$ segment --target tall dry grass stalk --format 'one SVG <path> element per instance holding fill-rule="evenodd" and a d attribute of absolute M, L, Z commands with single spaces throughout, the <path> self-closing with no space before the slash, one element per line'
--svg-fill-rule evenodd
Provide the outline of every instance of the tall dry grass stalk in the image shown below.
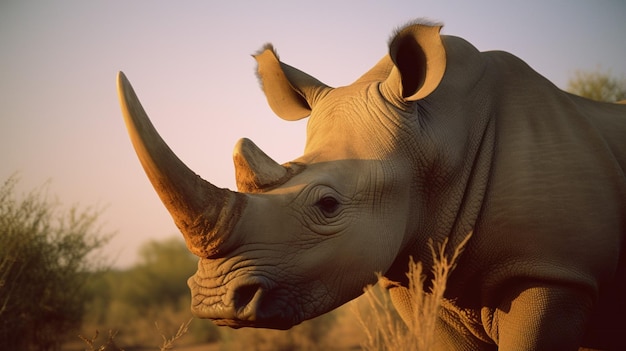
<path fill-rule="evenodd" d="M 157 322 L 155 320 L 155 326 L 162 338 L 163 342 L 160 348 L 160 351 L 164 351 L 173 350 L 175 342 L 187 333 L 189 329 L 189 326 L 193 319 L 189 319 L 186 323 L 182 323 L 179 328 L 175 335 L 169 338 L 165 334 L 159 327 Z"/>
<path fill-rule="evenodd" d="M 429 290 L 424 292 L 424 283 L 426 278 L 421 262 L 415 262 L 411 256 L 408 268 L 407 276 L 409 280 L 408 288 L 379 275 L 379 283 L 375 286 L 368 286 L 365 290 L 366 307 L 355 308 L 356 316 L 366 335 L 366 339 L 361 345 L 364 350 L 412 350 L 416 351 L 433 350 L 436 341 L 435 329 L 437 322 L 439 310 L 443 301 L 447 280 L 472 233 L 470 233 L 458 246 L 450 256 L 446 256 L 447 239 L 436 248 L 432 242 L 429 243 L 434 264 L 432 272 L 433 276 Z"/>
<path fill-rule="evenodd" d="M 97 346 L 96 340 L 98 339 L 99 333 L 96 329 L 95 334 L 92 338 L 88 338 L 81 335 L 77 336 L 86 343 L 90 347 L 85 351 L 124 351 L 124 349 L 118 347 L 115 343 L 114 339 L 118 332 L 116 331 L 109 330 L 109 335 L 106 341 L 101 345 Z"/>

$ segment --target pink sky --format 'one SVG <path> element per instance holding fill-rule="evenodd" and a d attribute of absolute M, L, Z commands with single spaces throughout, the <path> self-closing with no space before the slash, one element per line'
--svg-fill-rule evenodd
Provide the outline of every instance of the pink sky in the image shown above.
<path fill-rule="evenodd" d="M 333 86 L 348 84 L 362 74 L 385 54 L 387 41 L 394 28 L 416 17 L 426 17 L 446 23 L 442 33 L 464 37 L 481 50 L 504 50 L 514 53 L 562 88 L 576 70 L 594 70 L 599 67 L 618 76 L 626 76 L 626 4 L 622 1 L 470 1 L 462 2 L 430 1 L 317 1 L 313 2 L 277 1 L 268 2 L 212 1 L 72 1 L 36 2 L 12 0 L 0 2 L 0 180 L 4 180 L 15 172 L 21 172 L 20 192 L 34 188 L 51 179 L 50 191 L 65 205 L 99 206 L 107 208 L 101 216 L 104 230 L 118 233 L 105 251 L 120 267 L 134 263 L 138 246 L 150 238 L 161 239 L 178 233 L 141 169 L 125 131 L 117 99 L 115 77 L 118 70 L 125 71 L 153 122 L 173 150 L 196 172 L 219 186 L 235 188 L 231 153 L 238 138 L 249 137 L 280 163 L 297 157 L 303 150 L 306 121 L 286 122 L 276 118 L 266 104 L 254 74 L 254 60 L 249 56 L 267 42 L 275 44 L 283 60 Z"/>

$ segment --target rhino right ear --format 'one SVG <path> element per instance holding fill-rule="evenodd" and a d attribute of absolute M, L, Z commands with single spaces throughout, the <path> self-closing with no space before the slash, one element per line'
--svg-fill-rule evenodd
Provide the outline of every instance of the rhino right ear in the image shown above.
<path fill-rule="evenodd" d="M 272 46 L 268 44 L 258 54 L 253 55 L 258 64 L 257 72 L 263 89 L 269 104 L 273 111 L 280 117 L 286 120 L 293 121 L 301 119 L 309 116 L 313 107 L 317 101 L 332 89 L 318 80 L 307 74 L 297 69 L 279 61 L 277 56 Z"/>
<path fill-rule="evenodd" d="M 389 55 L 395 66 L 383 84 L 382 92 L 390 102 L 398 101 L 402 102 L 419 100 L 429 95 L 437 88 L 443 77 L 446 66 L 446 53 L 439 33 L 442 26 L 436 25 L 412 24 L 398 31 L 391 41 L 389 47 Z"/>

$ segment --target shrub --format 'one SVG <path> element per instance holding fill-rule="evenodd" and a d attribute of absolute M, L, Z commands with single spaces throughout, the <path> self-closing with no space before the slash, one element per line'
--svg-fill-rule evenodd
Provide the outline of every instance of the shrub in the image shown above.
<path fill-rule="evenodd" d="M 610 72 L 604 72 L 597 70 L 592 72 L 582 71 L 577 71 L 572 78 L 568 81 L 567 90 L 571 93 L 585 97 L 596 101 L 615 102 L 626 99 L 626 79 L 611 76 Z"/>
<path fill-rule="evenodd" d="M 87 257 L 107 242 L 111 235 L 102 235 L 96 224 L 100 212 L 92 209 L 81 210 L 74 206 L 65 212 L 58 209 L 58 202 L 49 200 L 44 187 L 29 193 L 19 200 L 15 195 L 15 187 L 19 180 L 13 175 L 0 186 L 0 282 L 0 350 L 57 350 L 71 330 L 76 330 L 80 325 L 84 310 L 83 303 L 86 296 L 83 288 L 90 271 L 97 264 Z"/>

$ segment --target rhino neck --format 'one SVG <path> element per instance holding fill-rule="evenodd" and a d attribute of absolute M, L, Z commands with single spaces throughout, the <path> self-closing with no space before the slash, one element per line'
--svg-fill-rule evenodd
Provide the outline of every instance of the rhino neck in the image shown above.
<path fill-rule="evenodd" d="M 486 93 L 491 78 L 484 60 L 477 50 L 462 41 L 458 43 L 454 37 L 447 47 L 450 65 L 448 75 L 437 90 L 423 101 L 416 112 L 416 119 L 422 119 L 421 124 L 427 123 L 428 127 L 420 126 L 421 130 L 414 134 L 423 138 L 424 130 L 428 130 L 433 140 L 430 147 L 434 150 L 427 160 L 423 160 L 422 152 L 412 152 L 414 168 L 419 170 L 415 176 L 413 190 L 417 202 L 413 207 L 422 223 L 415 223 L 409 236 L 411 240 L 386 275 L 389 279 L 406 283 L 406 271 L 410 255 L 425 264 L 424 272 L 430 274 L 433 263 L 429 241 L 437 245 L 448 239 L 447 252 L 448 256 L 474 230 L 482 208 L 489 180 L 495 148 L 495 121 L 492 117 L 496 104 L 494 97 Z M 454 81 L 455 77 L 466 79 L 463 83 Z M 420 140 L 415 140 L 412 145 L 420 145 Z M 465 247 L 471 246 L 471 240 Z"/>
<path fill-rule="evenodd" d="M 450 258 L 454 251 L 466 238 L 468 234 L 477 229 L 476 224 L 484 205 L 484 200 L 488 185 L 494 152 L 495 130 L 495 121 L 487 120 L 482 135 L 478 136 L 479 141 L 473 150 L 468 150 L 467 161 L 462 167 L 461 171 L 447 187 L 434 191 L 433 199 L 427 203 L 424 216 L 428 216 L 423 227 L 415 229 L 411 242 L 392 266 L 396 269 L 387 276 L 393 280 L 405 282 L 406 278 L 405 272 L 408 266 L 408 261 L 411 256 L 425 265 L 424 271 L 428 276 L 426 281 L 430 282 L 433 262 L 431 251 L 430 240 L 437 247 L 447 240 L 446 254 Z M 469 249 L 472 244 L 471 240 L 465 244 L 465 250 Z"/>

